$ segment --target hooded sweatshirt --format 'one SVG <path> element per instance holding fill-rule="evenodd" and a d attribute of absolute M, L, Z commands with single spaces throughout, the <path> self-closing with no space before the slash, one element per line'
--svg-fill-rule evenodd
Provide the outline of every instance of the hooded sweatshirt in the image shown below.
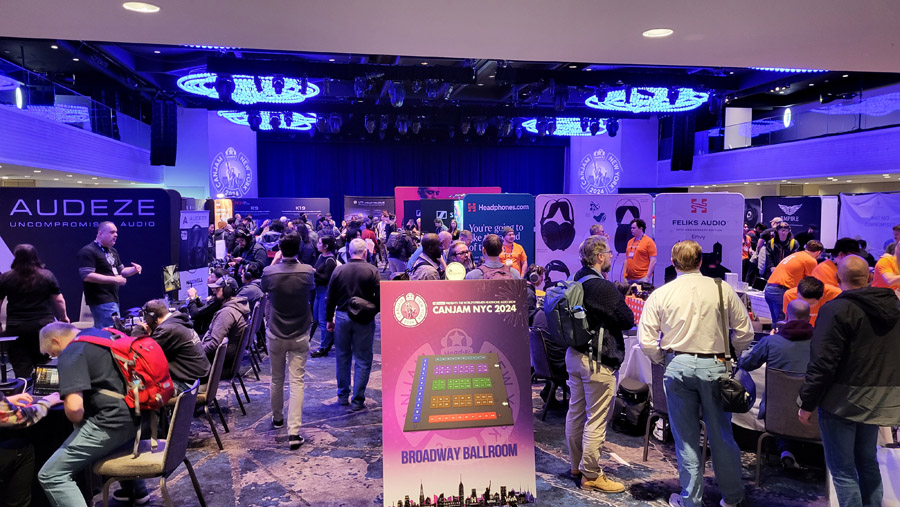
<path fill-rule="evenodd" d="M 210 362 L 214 359 L 215 351 L 225 338 L 229 340 L 225 362 L 227 369 L 236 354 L 246 328 L 249 325 L 247 321 L 250 311 L 247 299 L 238 295 L 223 302 L 222 306 L 212 319 L 209 329 L 202 339 L 203 350 Z"/>
<path fill-rule="evenodd" d="M 202 349 L 200 339 L 194 330 L 193 325 L 188 316 L 179 312 L 174 312 L 154 329 L 151 336 L 161 347 L 169 363 L 170 374 L 173 379 L 184 382 L 192 382 L 207 375 L 210 364 Z"/>
<path fill-rule="evenodd" d="M 900 426 L 900 363 L 897 359 L 897 352 L 900 347 L 900 301 L 891 289 L 867 287 L 845 291 L 838 297 L 824 305 L 820 311 L 811 344 L 811 356 L 804 386 L 800 390 L 801 408 L 810 412 L 819 407 L 837 416 L 856 422 L 885 426 Z"/>

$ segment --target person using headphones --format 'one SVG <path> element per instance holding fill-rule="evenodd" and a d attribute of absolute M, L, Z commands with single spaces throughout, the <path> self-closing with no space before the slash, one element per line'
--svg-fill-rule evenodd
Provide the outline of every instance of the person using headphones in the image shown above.
<path fill-rule="evenodd" d="M 203 350 L 210 362 L 214 359 L 215 351 L 225 338 L 229 340 L 225 362 L 230 365 L 239 348 L 243 334 L 248 324 L 248 319 L 250 312 L 249 305 L 245 297 L 236 296 L 238 289 L 237 281 L 228 275 L 207 286 L 213 290 L 214 298 L 221 302 L 221 307 L 213 317 L 208 330 L 201 339 Z"/>
<path fill-rule="evenodd" d="M 190 388 L 195 380 L 206 377 L 210 368 L 210 363 L 203 351 L 200 339 L 187 315 L 176 311 L 170 313 L 165 300 L 149 300 L 141 309 L 144 320 L 145 331 L 159 344 L 164 353 L 169 364 L 169 371 L 176 390 L 176 395 Z"/>
<path fill-rule="evenodd" d="M 247 298 L 249 306 L 252 310 L 263 295 L 260 278 L 263 271 L 263 265 L 256 262 L 250 262 L 243 267 L 242 272 L 242 286 L 236 295 Z"/>
<path fill-rule="evenodd" d="M 543 299 L 544 293 L 543 289 L 546 269 L 539 265 L 533 264 L 528 267 L 525 274 L 526 286 L 528 293 L 528 305 L 529 325 L 533 324 L 535 315 L 543 306 Z"/>
<path fill-rule="evenodd" d="M 269 259 L 266 249 L 255 241 L 255 238 L 249 230 L 244 228 L 239 228 L 235 234 L 235 246 L 231 253 L 231 258 L 229 261 L 229 266 L 237 267 L 250 262 L 257 262 L 264 266 L 269 265 Z"/>
<path fill-rule="evenodd" d="M 198 334 L 205 334 L 214 315 L 221 307 L 221 301 L 217 299 L 212 295 L 208 296 L 205 301 L 200 299 L 196 289 L 194 287 L 190 287 L 187 292 L 189 297 L 186 309 L 189 317 L 193 323 L 194 328 Z M 220 268 L 216 268 L 210 273 L 207 279 L 207 285 L 212 284 L 226 275 L 225 271 Z"/>

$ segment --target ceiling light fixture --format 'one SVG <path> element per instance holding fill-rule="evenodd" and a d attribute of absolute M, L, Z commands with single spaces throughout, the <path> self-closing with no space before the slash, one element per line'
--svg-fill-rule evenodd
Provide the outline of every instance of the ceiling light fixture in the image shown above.
<path fill-rule="evenodd" d="M 276 116 L 280 118 L 280 122 L 279 128 L 285 130 L 309 131 L 316 120 L 316 114 L 308 113 L 287 112 L 283 113 L 270 111 L 263 111 L 250 113 L 243 111 L 219 111 L 218 115 L 237 125 L 250 126 L 252 130 L 255 123 L 257 130 L 267 131 L 273 129 L 272 118 Z M 260 122 L 257 124 L 257 115 Z M 287 120 L 289 114 L 290 121 Z"/>
<path fill-rule="evenodd" d="M 634 88 L 630 87 L 607 91 L 601 100 L 599 93 L 588 98 L 584 103 L 589 107 L 596 109 L 637 113 L 672 112 L 691 111 L 709 100 L 709 93 L 697 91 L 691 88 L 677 88 L 678 96 L 675 104 L 671 105 L 669 99 L 669 89 L 661 87 L 642 87 Z"/>
<path fill-rule="evenodd" d="M 333 58 L 329 58 L 328 61 L 331 62 L 335 62 L 335 59 Z"/>
<path fill-rule="evenodd" d="M 80 60 L 79 58 L 76 57 L 72 59 L 74 62 L 79 62 Z"/>
<path fill-rule="evenodd" d="M 162 52 L 159 50 L 154 50 L 154 52 L 153 50 L 154 54 L 159 54 Z"/>
<path fill-rule="evenodd" d="M 59 49 L 58 45 L 54 45 L 56 44 L 50 46 L 52 50 L 53 49 L 55 50 Z"/>
<path fill-rule="evenodd" d="M 576 137 L 588 136 L 606 133 L 606 126 L 604 120 L 592 120 L 587 133 L 581 127 L 582 118 L 570 117 L 559 117 L 555 119 L 556 128 L 553 135 L 564 137 Z M 539 134 L 538 125 L 538 121 L 535 117 L 525 121 L 520 125 L 529 132 Z"/>
<path fill-rule="evenodd" d="M 656 28 L 652 29 L 649 29 L 643 32 L 642 35 L 647 38 L 662 38 L 670 36 L 674 33 L 674 30 L 667 28 Z"/>
<path fill-rule="evenodd" d="M 789 68 L 767 67 L 750 67 L 751 69 L 770 72 L 793 73 L 823 73 L 829 71 L 822 69 L 811 69 Z"/>
<path fill-rule="evenodd" d="M 127 10 L 134 12 L 143 13 L 156 13 L 160 11 L 160 7 L 156 5 L 148 3 L 142 2 L 123 2 L 123 7 Z"/>
<path fill-rule="evenodd" d="M 259 103 L 292 104 L 299 103 L 320 93 L 319 87 L 309 82 L 305 76 L 299 79 L 284 77 L 284 85 L 280 94 L 276 91 L 274 82 L 277 76 L 259 76 L 261 91 L 257 89 L 256 82 L 253 76 L 246 75 L 220 76 L 214 73 L 193 73 L 178 79 L 177 84 L 183 90 L 190 93 L 215 99 L 228 100 L 220 93 L 219 86 L 226 86 L 222 91 L 231 93 L 231 100 L 241 105 L 251 105 Z M 231 85 L 225 84 L 231 79 Z"/>
<path fill-rule="evenodd" d="M 23 109 L 24 105 L 24 98 L 21 87 L 16 87 L 15 92 L 15 104 L 18 109 Z"/>
<path fill-rule="evenodd" d="M 33 170 L 34 173 L 41 173 L 42 171 L 38 169 Z"/>
<path fill-rule="evenodd" d="M 619 124 L 617 118 L 610 118 L 607 122 L 607 132 L 610 137 L 615 137 L 619 130 Z"/>

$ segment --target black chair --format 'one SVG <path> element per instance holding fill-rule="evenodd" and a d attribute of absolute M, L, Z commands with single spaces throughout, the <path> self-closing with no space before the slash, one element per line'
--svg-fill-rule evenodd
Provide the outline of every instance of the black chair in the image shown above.
<path fill-rule="evenodd" d="M 569 389 L 566 383 L 568 379 L 568 375 L 554 375 L 550 365 L 547 352 L 546 341 L 549 337 L 545 331 L 539 328 L 531 328 L 529 334 L 529 340 L 532 368 L 534 369 L 532 377 L 539 380 L 544 380 L 548 390 L 547 397 L 543 405 L 542 410 L 541 421 L 545 420 L 547 412 L 551 401 L 555 399 L 557 389 L 562 386 L 564 399 L 567 400 L 569 396 Z"/>
<path fill-rule="evenodd" d="M 248 347 L 252 336 L 254 325 L 258 323 L 261 319 L 261 307 L 257 304 L 251 313 L 250 322 L 246 328 L 241 338 L 241 341 L 236 351 L 231 364 L 226 364 L 223 371 L 222 380 L 226 380 L 230 381 L 231 386 L 240 408 L 243 415 L 246 415 L 246 410 L 237 389 L 236 379 L 240 384 L 247 402 L 249 403 L 250 399 L 242 378 L 241 369 L 244 355 Z"/>
<path fill-rule="evenodd" d="M 198 393 L 196 403 L 203 407 L 203 410 L 217 444 L 220 450 L 224 450 L 221 440 L 210 413 L 209 404 L 212 403 L 217 411 L 225 432 L 228 433 L 229 429 L 223 413 L 216 398 L 217 392 L 223 369 L 229 339 L 225 338 L 217 348 L 208 375 L 207 383 L 200 387 L 201 392 Z M 167 408 L 173 408 L 176 403 L 177 397 L 169 400 L 167 404 Z"/>
<path fill-rule="evenodd" d="M 663 435 L 669 425 L 668 408 L 665 395 L 664 378 L 665 366 L 662 364 L 651 363 L 651 409 L 647 421 L 644 438 L 644 444 L 642 461 L 646 462 L 648 458 L 648 454 L 651 430 L 654 420 L 659 419 L 663 421 Z M 708 451 L 705 422 L 700 417 L 702 450 L 701 463 L 705 464 Z"/>

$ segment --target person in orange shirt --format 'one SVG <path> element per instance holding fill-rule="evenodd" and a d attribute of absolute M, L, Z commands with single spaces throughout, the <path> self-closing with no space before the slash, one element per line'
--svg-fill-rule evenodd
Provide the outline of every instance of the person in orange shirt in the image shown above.
<path fill-rule="evenodd" d="M 814 325 L 820 308 L 826 303 L 836 297 L 842 292 L 840 288 L 836 286 L 823 283 L 816 278 L 810 276 L 802 279 L 798 286 L 787 291 L 784 296 L 782 311 L 786 314 L 788 304 L 795 300 L 799 299 L 806 302 L 810 307 L 810 324 Z"/>
<path fill-rule="evenodd" d="M 877 261 L 874 272 L 874 278 L 871 287 L 890 288 L 896 290 L 900 290 L 900 258 L 900 249 L 896 248 L 897 243 L 890 243 L 886 249 L 885 254 Z"/>
<path fill-rule="evenodd" d="M 520 273 L 524 273 L 527 266 L 527 257 L 523 247 L 515 242 L 516 235 L 512 227 L 503 227 L 501 235 L 503 239 L 502 250 L 499 257 L 501 262 L 508 266 L 516 269 Z"/>
<path fill-rule="evenodd" d="M 858 255 L 860 250 L 858 241 L 852 238 L 845 237 L 837 240 L 834 247 L 831 252 L 831 259 L 826 260 L 819 264 L 813 271 L 811 275 L 827 285 L 838 286 L 837 277 L 838 265 L 847 255 Z"/>
<path fill-rule="evenodd" d="M 801 279 L 810 275 L 817 266 L 817 260 L 824 249 L 823 244 L 816 240 L 810 240 L 805 246 L 804 250 L 785 257 L 773 270 L 764 292 L 765 299 L 770 309 L 773 324 L 783 319 L 782 305 L 785 292 L 792 288 L 797 287 Z"/>
<path fill-rule="evenodd" d="M 655 242 L 645 234 L 646 222 L 639 218 L 631 220 L 631 231 L 634 237 L 628 241 L 626 251 L 627 256 L 623 272 L 623 280 L 629 283 L 652 282 L 654 269 L 657 261 L 657 250 Z"/>

